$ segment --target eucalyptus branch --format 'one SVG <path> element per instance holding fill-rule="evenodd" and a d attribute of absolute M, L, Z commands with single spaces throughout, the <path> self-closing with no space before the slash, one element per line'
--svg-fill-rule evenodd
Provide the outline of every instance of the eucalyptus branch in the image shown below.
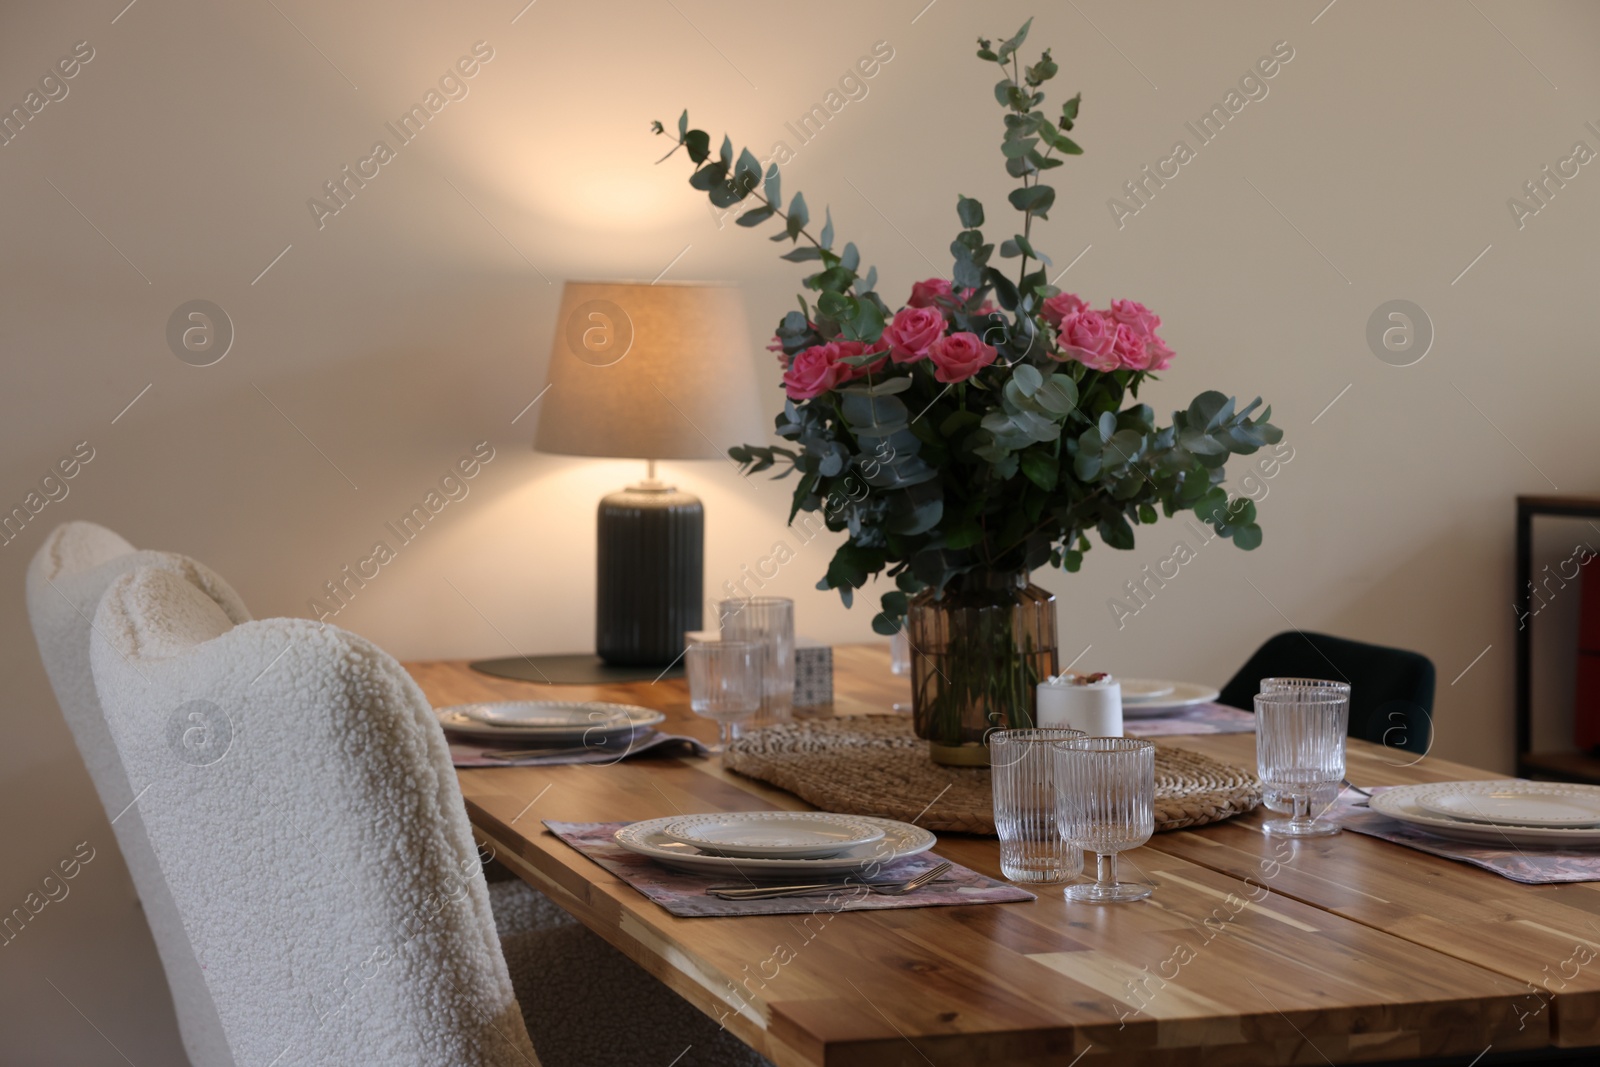
<path fill-rule="evenodd" d="M 769 208 L 776 216 L 787 224 L 789 216 L 779 205 L 774 204 L 758 191 L 756 185 L 745 190 L 746 196 L 753 196 L 763 205 Z M 806 229 L 802 225 L 797 234 L 802 236 L 820 251 L 826 251 L 819 241 Z M 680 136 L 674 145 L 673 149 L 656 161 L 658 165 L 673 155 L 681 147 L 687 147 L 687 139 Z M 695 164 L 696 171 L 706 164 Z"/>

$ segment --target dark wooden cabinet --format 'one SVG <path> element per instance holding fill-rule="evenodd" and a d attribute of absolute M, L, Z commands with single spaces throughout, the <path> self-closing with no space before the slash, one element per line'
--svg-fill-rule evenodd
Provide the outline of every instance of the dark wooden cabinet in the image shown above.
<path fill-rule="evenodd" d="M 1515 658 L 1516 773 L 1521 776 L 1600 784 L 1600 758 L 1576 751 L 1532 752 L 1532 616 L 1530 589 L 1532 578 L 1532 542 L 1533 522 L 1536 517 L 1600 518 L 1600 496 L 1536 495 L 1517 497 L 1515 546 L 1516 562 L 1516 602 L 1519 618 L 1526 616 L 1528 623 L 1519 627 L 1516 634 Z"/>

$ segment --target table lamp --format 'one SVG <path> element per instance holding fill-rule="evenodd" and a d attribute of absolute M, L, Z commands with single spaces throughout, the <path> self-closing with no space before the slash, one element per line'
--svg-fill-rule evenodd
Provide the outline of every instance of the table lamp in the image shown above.
<path fill-rule="evenodd" d="M 723 283 L 570 282 L 565 283 L 547 375 L 549 393 L 540 407 L 534 449 L 545 453 L 646 460 L 646 479 L 602 499 L 598 510 L 596 656 L 530 657 L 547 678 L 538 680 L 573 683 L 653 678 L 681 657 L 685 632 L 700 629 L 703 621 L 704 515 L 700 500 L 656 479 L 656 460 L 723 460 L 728 446 L 767 439 L 756 388 L 756 359 L 738 287 Z"/>

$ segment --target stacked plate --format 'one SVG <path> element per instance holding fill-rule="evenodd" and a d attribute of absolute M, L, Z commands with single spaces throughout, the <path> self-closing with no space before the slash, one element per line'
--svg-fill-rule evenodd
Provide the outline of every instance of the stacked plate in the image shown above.
<path fill-rule="evenodd" d="M 631 739 L 639 731 L 647 730 L 665 719 L 663 713 L 638 706 L 601 702 L 512 701 L 458 705 L 434 709 L 442 727 L 449 733 L 478 740 L 529 742 L 557 747 L 570 746 L 597 747 Z"/>
<path fill-rule="evenodd" d="M 1369 802 L 1370 809 L 1440 837 L 1477 844 L 1506 847 L 1573 848 L 1600 848 L 1600 787 L 1521 780 L 1494 780 L 1440 783 L 1396 787 L 1376 793 Z"/>
<path fill-rule="evenodd" d="M 1147 679 L 1124 679 L 1120 681 L 1122 697 L 1122 713 L 1124 719 L 1156 718 L 1179 714 L 1195 705 L 1214 701 L 1220 694 L 1216 688 L 1194 683 Z"/>
<path fill-rule="evenodd" d="M 732 874 L 751 878 L 809 873 L 848 874 L 925 852 L 937 842 L 934 834 L 913 825 L 888 819 L 817 812 L 761 811 L 674 816 L 634 823 L 615 832 L 615 841 L 624 849 L 676 869 L 694 872 Z"/>

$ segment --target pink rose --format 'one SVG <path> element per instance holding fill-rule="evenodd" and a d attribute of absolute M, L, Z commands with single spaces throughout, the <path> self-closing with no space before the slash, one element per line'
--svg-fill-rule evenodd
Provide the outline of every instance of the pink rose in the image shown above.
<path fill-rule="evenodd" d="M 938 278 L 931 278 L 914 284 L 908 304 L 914 308 L 935 307 L 941 301 L 949 302 L 954 299 L 950 281 Z"/>
<path fill-rule="evenodd" d="M 1158 371 L 1166 370 L 1175 354 L 1161 339 L 1152 333 L 1147 342 L 1147 350 L 1149 362 L 1147 370 Z"/>
<path fill-rule="evenodd" d="M 863 342 L 853 341 L 840 341 L 835 343 L 841 360 L 838 364 L 839 373 L 838 384 L 842 385 L 848 382 L 882 370 L 887 360 L 889 347 L 887 341 L 881 338 L 870 346 Z M 845 357 L 852 357 L 871 353 L 883 353 L 885 357 L 864 366 L 859 367 L 841 361 Z"/>
<path fill-rule="evenodd" d="M 786 393 L 793 400 L 810 399 L 834 388 L 840 379 L 839 349 L 836 343 L 809 347 L 796 356 L 783 376 Z"/>
<path fill-rule="evenodd" d="M 1140 371 L 1149 369 L 1150 355 L 1148 351 L 1147 338 L 1134 327 L 1126 323 L 1118 323 L 1115 332 L 1112 353 L 1123 369 Z"/>
<path fill-rule="evenodd" d="M 931 345 L 943 335 L 946 325 L 943 315 L 936 307 L 912 307 L 899 310 L 884 331 L 883 338 L 887 342 L 894 361 L 900 363 L 914 362 L 926 356 Z"/>
<path fill-rule="evenodd" d="M 1119 361 L 1113 350 L 1115 339 L 1114 324 L 1092 309 L 1083 309 L 1067 314 L 1061 321 L 1058 337 L 1063 359 L 1076 359 L 1095 370 L 1110 371 L 1119 368 Z"/>
<path fill-rule="evenodd" d="M 1150 337 L 1161 324 L 1161 318 L 1139 302 L 1128 300 L 1113 300 L 1107 316 L 1115 322 L 1133 327 L 1141 336 Z"/>
<path fill-rule="evenodd" d="M 766 346 L 767 350 L 775 353 L 780 371 L 787 371 L 789 364 L 789 357 L 783 350 L 781 339 L 775 334 L 772 339 L 772 343 Z"/>
<path fill-rule="evenodd" d="M 944 383 L 956 383 L 973 377 L 978 371 L 994 362 L 996 358 L 996 348 L 981 341 L 976 335 L 969 332 L 961 332 L 940 338 L 931 345 L 927 354 L 935 366 L 935 375 L 937 380 Z"/>
<path fill-rule="evenodd" d="M 1071 313 L 1087 309 L 1088 305 L 1075 294 L 1062 293 L 1044 300 L 1041 310 L 1046 320 L 1053 326 L 1059 328 L 1064 318 Z"/>

